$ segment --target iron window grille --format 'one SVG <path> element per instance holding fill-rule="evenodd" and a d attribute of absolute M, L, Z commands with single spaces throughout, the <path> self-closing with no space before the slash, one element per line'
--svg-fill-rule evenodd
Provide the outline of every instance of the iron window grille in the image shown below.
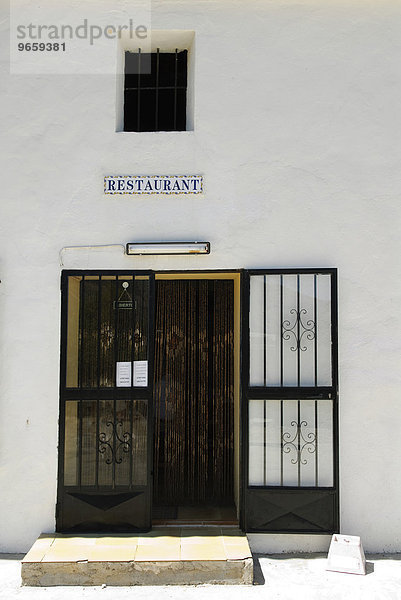
<path fill-rule="evenodd" d="M 165 53 L 158 50 L 154 53 L 143 53 L 140 48 L 137 52 L 125 52 L 124 108 L 124 131 L 146 132 L 155 131 L 186 131 L 187 70 L 187 50 L 176 50 L 172 53 Z"/>

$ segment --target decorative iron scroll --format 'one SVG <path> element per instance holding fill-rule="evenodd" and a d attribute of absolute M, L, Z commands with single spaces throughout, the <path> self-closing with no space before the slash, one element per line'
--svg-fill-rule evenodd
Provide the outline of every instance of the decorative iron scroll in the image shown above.
<path fill-rule="evenodd" d="M 309 318 L 306 322 L 302 319 L 302 315 L 306 315 L 308 311 L 305 309 L 298 310 L 294 308 L 289 311 L 291 315 L 295 315 L 294 323 L 287 319 L 282 322 L 282 340 L 288 341 L 292 339 L 292 335 L 296 345 L 290 346 L 290 350 L 294 352 L 298 350 L 305 352 L 307 350 L 307 346 L 302 344 L 303 338 L 309 341 L 314 340 L 316 335 L 316 322 Z"/>
<path fill-rule="evenodd" d="M 117 428 L 120 427 L 124 427 L 121 421 L 114 423 L 111 421 L 107 421 L 106 426 L 112 428 L 109 437 L 106 432 L 101 432 L 98 439 L 99 443 L 98 450 L 99 454 L 109 454 L 105 461 L 108 464 L 116 463 L 117 464 L 121 464 L 123 460 L 123 453 L 129 453 L 131 448 L 130 437 L 131 437 L 129 432 L 124 432 L 120 438 Z"/>
<path fill-rule="evenodd" d="M 296 432 L 291 439 L 291 432 L 285 432 L 282 434 L 283 452 L 287 454 L 294 450 L 296 454 L 296 457 L 291 459 L 291 464 L 298 464 L 307 465 L 307 460 L 302 455 L 304 451 L 313 454 L 316 452 L 316 433 L 309 432 L 305 437 L 302 427 L 307 427 L 308 423 L 304 421 L 299 422 L 295 421 L 291 421 L 291 426 L 296 427 Z"/>

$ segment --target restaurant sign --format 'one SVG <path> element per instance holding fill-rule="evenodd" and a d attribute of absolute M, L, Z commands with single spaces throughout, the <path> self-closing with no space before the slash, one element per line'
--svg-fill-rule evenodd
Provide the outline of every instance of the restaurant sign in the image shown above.
<path fill-rule="evenodd" d="M 199 194 L 203 193 L 203 175 L 158 175 L 144 176 L 134 175 L 130 176 L 118 175 L 113 175 L 104 177 L 104 194 Z"/>

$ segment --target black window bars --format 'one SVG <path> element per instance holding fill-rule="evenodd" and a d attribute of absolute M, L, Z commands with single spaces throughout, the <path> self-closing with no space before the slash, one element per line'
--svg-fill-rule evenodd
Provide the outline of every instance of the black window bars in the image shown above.
<path fill-rule="evenodd" d="M 143 53 L 140 48 L 137 52 L 125 52 L 124 110 L 124 131 L 144 132 L 149 131 L 186 131 L 187 64 L 187 50 L 176 50 L 172 53 L 164 53 L 158 48 L 155 53 Z"/>

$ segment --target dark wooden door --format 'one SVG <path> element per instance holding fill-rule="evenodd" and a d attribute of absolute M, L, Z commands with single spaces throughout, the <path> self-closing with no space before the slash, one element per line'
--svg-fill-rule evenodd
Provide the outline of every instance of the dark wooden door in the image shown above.
<path fill-rule="evenodd" d="M 150 273 L 120 272 L 68 272 L 62 275 L 62 326 L 59 461 L 57 531 L 144 531 L 151 527 L 151 476 L 153 429 L 152 386 L 153 380 L 153 338 L 154 276 Z"/>
<path fill-rule="evenodd" d="M 233 375 L 233 282 L 228 280 L 161 280 L 156 282 L 155 375 L 154 387 L 155 407 L 154 494 L 155 506 L 228 505 L 233 504 L 233 452 L 234 436 L 233 432 L 234 410 Z"/>

